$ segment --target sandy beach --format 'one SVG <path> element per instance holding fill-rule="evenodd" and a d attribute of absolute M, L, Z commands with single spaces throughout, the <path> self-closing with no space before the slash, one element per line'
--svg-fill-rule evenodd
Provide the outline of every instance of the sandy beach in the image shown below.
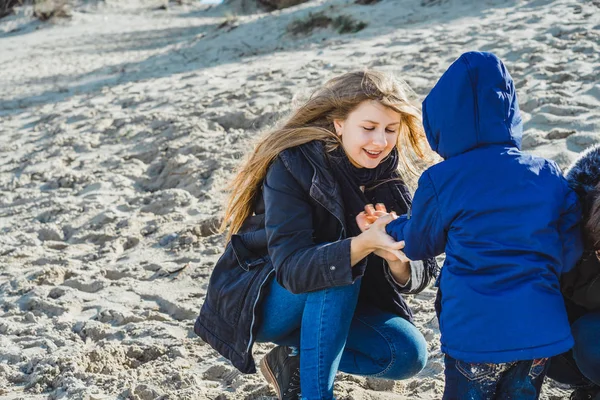
<path fill-rule="evenodd" d="M 492 51 L 504 60 L 515 82 L 524 119 L 524 150 L 555 160 L 564 169 L 587 147 L 600 142 L 600 0 L 385 0 L 368 4 L 346 0 L 317 0 L 269 13 L 243 0 L 212 6 L 193 1 L 139 0 L 79 0 L 70 4 L 70 17 L 40 22 L 28 6 L 0 20 L 0 221 L 0 399 L 150 399 L 272 400 L 276 395 L 260 375 L 242 375 L 193 333 L 193 324 L 206 293 L 208 277 L 223 248 L 224 235 L 214 233 L 221 216 L 227 181 L 257 134 L 291 109 L 293 102 L 328 79 L 345 72 L 366 67 L 394 72 L 411 86 L 419 103 L 452 61 L 467 50 Z M 339 374 L 334 392 L 339 400 L 439 399 L 443 390 L 443 358 L 439 346 L 439 329 L 433 307 L 434 287 L 407 299 L 429 344 L 430 360 L 416 378 L 395 382 Z M 542 400 L 568 399 L 566 387 L 547 381 Z M 271 349 L 270 345 L 254 346 L 257 361 Z"/>

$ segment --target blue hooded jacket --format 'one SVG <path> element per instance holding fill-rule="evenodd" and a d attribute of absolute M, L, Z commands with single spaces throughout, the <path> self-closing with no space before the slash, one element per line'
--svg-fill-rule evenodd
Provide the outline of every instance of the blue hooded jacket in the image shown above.
<path fill-rule="evenodd" d="M 571 191 L 555 162 L 521 152 L 522 124 L 513 81 L 502 62 L 492 53 L 470 52 L 464 54 L 449 67 L 423 102 L 424 127 L 430 146 L 445 160 L 422 173 L 413 201 L 412 216 L 401 216 L 387 226 L 387 232 L 397 240 L 406 240 L 405 254 L 412 259 L 425 259 L 446 252 L 446 259 L 438 281 L 441 298 L 440 327 L 443 352 L 458 360 L 474 363 L 499 363 L 548 357 L 567 351 L 574 344 L 558 282 L 561 274 L 573 268 L 583 251 L 579 225 L 581 211 L 576 194 Z"/>

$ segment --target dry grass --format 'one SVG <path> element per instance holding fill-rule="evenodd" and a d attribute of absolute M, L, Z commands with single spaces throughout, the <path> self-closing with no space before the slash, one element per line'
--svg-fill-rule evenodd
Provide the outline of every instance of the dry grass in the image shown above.
<path fill-rule="evenodd" d="M 234 14 L 227 12 L 226 14 L 225 12 L 225 17 L 222 23 L 217 26 L 217 29 L 224 29 L 228 31 L 235 29 L 239 25 L 239 21 L 238 17 Z"/>
<path fill-rule="evenodd" d="M 367 23 L 353 19 L 353 18 L 345 15 L 341 15 L 336 17 L 332 20 L 332 24 L 335 29 L 341 34 L 351 33 L 355 33 L 360 31 L 367 27 Z"/>
<path fill-rule="evenodd" d="M 67 0 L 34 0 L 34 8 L 33 15 L 37 18 L 42 21 L 46 21 L 55 18 L 70 18 L 71 16 L 70 8 Z"/>
<path fill-rule="evenodd" d="M 0 0 L 0 18 L 2 18 L 12 13 L 14 7 L 21 4 L 21 0 Z"/>
<path fill-rule="evenodd" d="M 276 10 L 282 9 L 291 7 L 305 2 L 309 0 L 259 0 L 259 3 L 271 11 Z"/>
<path fill-rule="evenodd" d="M 16 6 L 33 6 L 33 16 L 42 21 L 46 21 L 53 18 L 70 18 L 71 14 L 68 0 L 0 0 L 0 18 L 4 17 L 11 14 Z"/>
<path fill-rule="evenodd" d="M 316 13 L 309 13 L 306 18 L 293 21 L 287 27 L 288 32 L 294 35 L 310 35 L 315 29 L 324 28 L 331 26 L 340 34 L 353 33 L 357 32 L 365 28 L 368 25 L 362 21 L 358 21 L 347 15 L 340 15 L 332 18 L 328 16 L 323 12 Z"/>

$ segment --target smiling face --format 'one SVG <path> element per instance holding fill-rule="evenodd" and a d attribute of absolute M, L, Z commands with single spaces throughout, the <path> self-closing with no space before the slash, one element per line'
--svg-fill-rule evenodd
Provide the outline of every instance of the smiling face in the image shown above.
<path fill-rule="evenodd" d="M 381 161 L 390 154 L 397 142 L 401 124 L 401 118 L 400 114 L 376 101 L 364 101 L 355 109 L 351 112 L 345 120 L 334 120 L 335 131 L 341 138 L 342 146 L 353 165 L 360 168 L 376 168 Z"/>

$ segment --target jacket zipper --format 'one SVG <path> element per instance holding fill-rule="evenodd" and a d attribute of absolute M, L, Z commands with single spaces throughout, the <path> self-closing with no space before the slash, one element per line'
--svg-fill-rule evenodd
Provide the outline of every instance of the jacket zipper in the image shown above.
<path fill-rule="evenodd" d="M 259 291 L 252 308 L 252 319 L 250 327 L 250 337 L 247 348 L 246 349 L 246 353 L 249 353 L 253 343 L 253 327 L 255 323 L 256 318 L 255 316 L 255 312 L 258 301 L 259 301 L 261 292 L 267 281 L 274 272 L 274 270 L 271 270 L 262 282 L 260 286 Z"/>

